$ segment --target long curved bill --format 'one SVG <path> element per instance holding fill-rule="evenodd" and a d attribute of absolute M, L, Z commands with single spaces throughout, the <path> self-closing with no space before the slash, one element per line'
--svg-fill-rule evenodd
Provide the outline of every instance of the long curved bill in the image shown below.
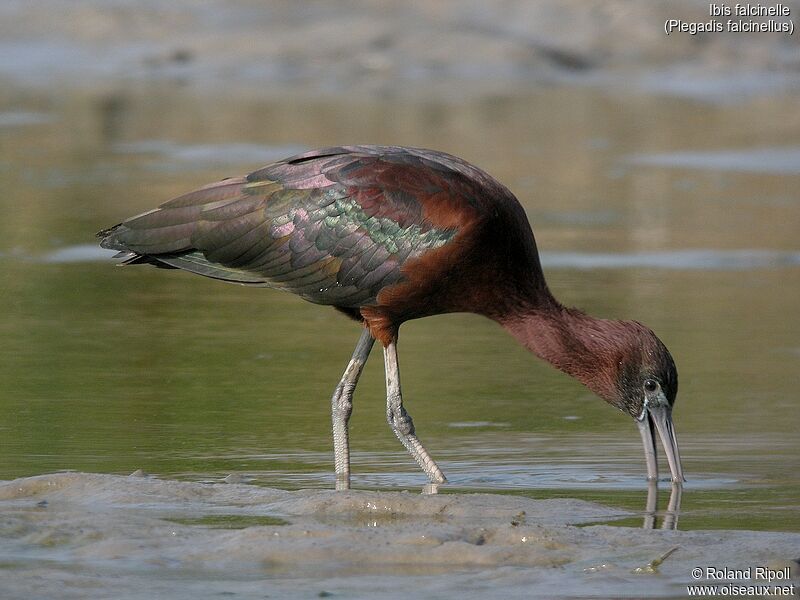
<path fill-rule="evenodd" d="M 646 406 L 641 417 L 637 422 L 643 442 L 648 474 L 648 480 L 658 480 L 657 452 L 655 434 L 656 430 L 663 445 L 669 465 L 673 482 L 680 483 L 685 481 L 682 470 L 680 454 L 671 416 L 671 407 L 666 403 Z"/>

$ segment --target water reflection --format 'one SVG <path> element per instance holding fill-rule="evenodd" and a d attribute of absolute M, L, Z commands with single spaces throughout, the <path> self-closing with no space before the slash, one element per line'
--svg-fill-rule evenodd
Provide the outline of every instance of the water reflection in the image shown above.
<path fill-rule="evenodd" d="M 669 501 L 661 523 L 660 529 L 667 530 L 672 530 L 677 529 L 683 490 L 683 486 L 681 483 L 673 482 L 671 484 Z M 649 480 L 648 486 L 643 527 L 645 529 L 656 529 L 656 523 L 658 503 L 658 481 Z"/>
<path fill-rule="evenodd" d="M 439 483 L 427 482 L 422 488 L 421 495 L 435 495 L 439 493 L 440 486 L 444 484 Z"/>

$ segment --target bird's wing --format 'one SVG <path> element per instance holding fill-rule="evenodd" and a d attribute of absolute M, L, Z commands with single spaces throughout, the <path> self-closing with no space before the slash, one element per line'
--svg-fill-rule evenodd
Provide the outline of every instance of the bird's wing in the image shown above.
<path fill-rule="evenodd" d="M 379 154 L 359 153 L 351 149 L 333 149 L 311 153 L 269 165 L 243 178 L 224 180 L 182 196 L 98 234 L 103 239 L 100 245 L 130 253 L 127 263 L 152 262 L 227 281 L 285 289 L 317 303 L 356 308 L 374 300 L 381 289 L 402 279 L 401 266 L 408 260 L 449 242 L 457 234 L 457 226 L 434 226 L 424 215 L 424 200 L 443 191 L 422 175 L 427 170 L 418 157 L 388 160 Z"/>

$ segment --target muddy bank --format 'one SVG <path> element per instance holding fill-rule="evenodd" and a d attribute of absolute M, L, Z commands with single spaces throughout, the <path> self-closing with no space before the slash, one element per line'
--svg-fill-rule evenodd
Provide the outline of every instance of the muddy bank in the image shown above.
<path fill-rule="evenodd" d="M 0 557 L 5 568 L 13 568 L 14 576 L 0 583 L 4 598 L 30 597 L 31 592 L 45 596 L 139 598 L 163 594 L 171 598 L 231 596 L 310 597 L 323 593 L 352 597 L 405 598 L 408 594 L 426 598 L 457 591 L 461 596 L 553 597 L 556 585 L 559 597 L 616 596 L 640 593 L 645 585 L 649 596 L 682 596 L 692 568 L 707 564 L 732 568 L 792 566 L 800 540 L 799 534 L 738 531 L 691 532 L 636 529 L 592 524 L 632 514 L 590 502 L 568 499 L 533 500 L 525 497 L 478 494 L 421 495 L 408 492 L 285 491 L 240 484 L 206 484 L 170 481 L 146 477 L 61 473 L 0 483 L 0 506 L 5 516 L 0 537 Z M 659 566 L 657 559 L 676 548 Z"/>
<path fill-rule="evenodd" d="M 727 93 L 748 96 L 797 88 L 800 78 L 797 37 L 782 33 L 664 33 L 667 18 L 696 23 L 710 20 L 708 4 L 689 0 L 656 3 L 582 0 L 529 2 L 518 0 L 493 3 L 446 0 L 440 2 L 369 0 L 330 3 L 283 0 L 266 3 L 253 0 L 148 2 L 85 0 L 78 2 L 46 0 L 36 3 L 9 1 L 0 6 L 0 75 L 27 84 L 83 86 L 115 81 L 167 80 L 208 85 L 251 85 L 267 93 L 275 91 L 417 93 L 421 90 L 459 95 L 506 93 L 508 89 L 546 82 L 583 82 L 617 87 L 632 86 L 667 93 L 723 100 Z M 780 22 L 799 18 L 800 2 L 785 2 L 791 13 Z"/>

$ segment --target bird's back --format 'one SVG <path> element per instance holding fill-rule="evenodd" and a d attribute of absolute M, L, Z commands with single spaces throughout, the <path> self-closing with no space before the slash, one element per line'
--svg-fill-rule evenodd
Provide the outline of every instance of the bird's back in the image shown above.
<path fill-rule="evenodd" d="M 491 266 L 495 276 L 498 268 L 532 269 L 531 278 L 541 279 L 533 238 L 523 210 L 508 190 L 487 174 L 457 157 L 429 150 L 381 146 L 349 146 L 312 151 L 261 168 L 246 177 L 224 180 L 184 195 L 100 233 L 102 246 L 128 253 L 126 264 L 149 263 L 186 270 L 226 281 L 285 289 L 313 302 L 353 310 L 390 303 L 398 304 L 391 318 L 399 321 L 436 312 L 472 309 L 465 297 L 464 285 Z M 465 274 L 464 265 L 471 261 L 477 263 Z"/>

